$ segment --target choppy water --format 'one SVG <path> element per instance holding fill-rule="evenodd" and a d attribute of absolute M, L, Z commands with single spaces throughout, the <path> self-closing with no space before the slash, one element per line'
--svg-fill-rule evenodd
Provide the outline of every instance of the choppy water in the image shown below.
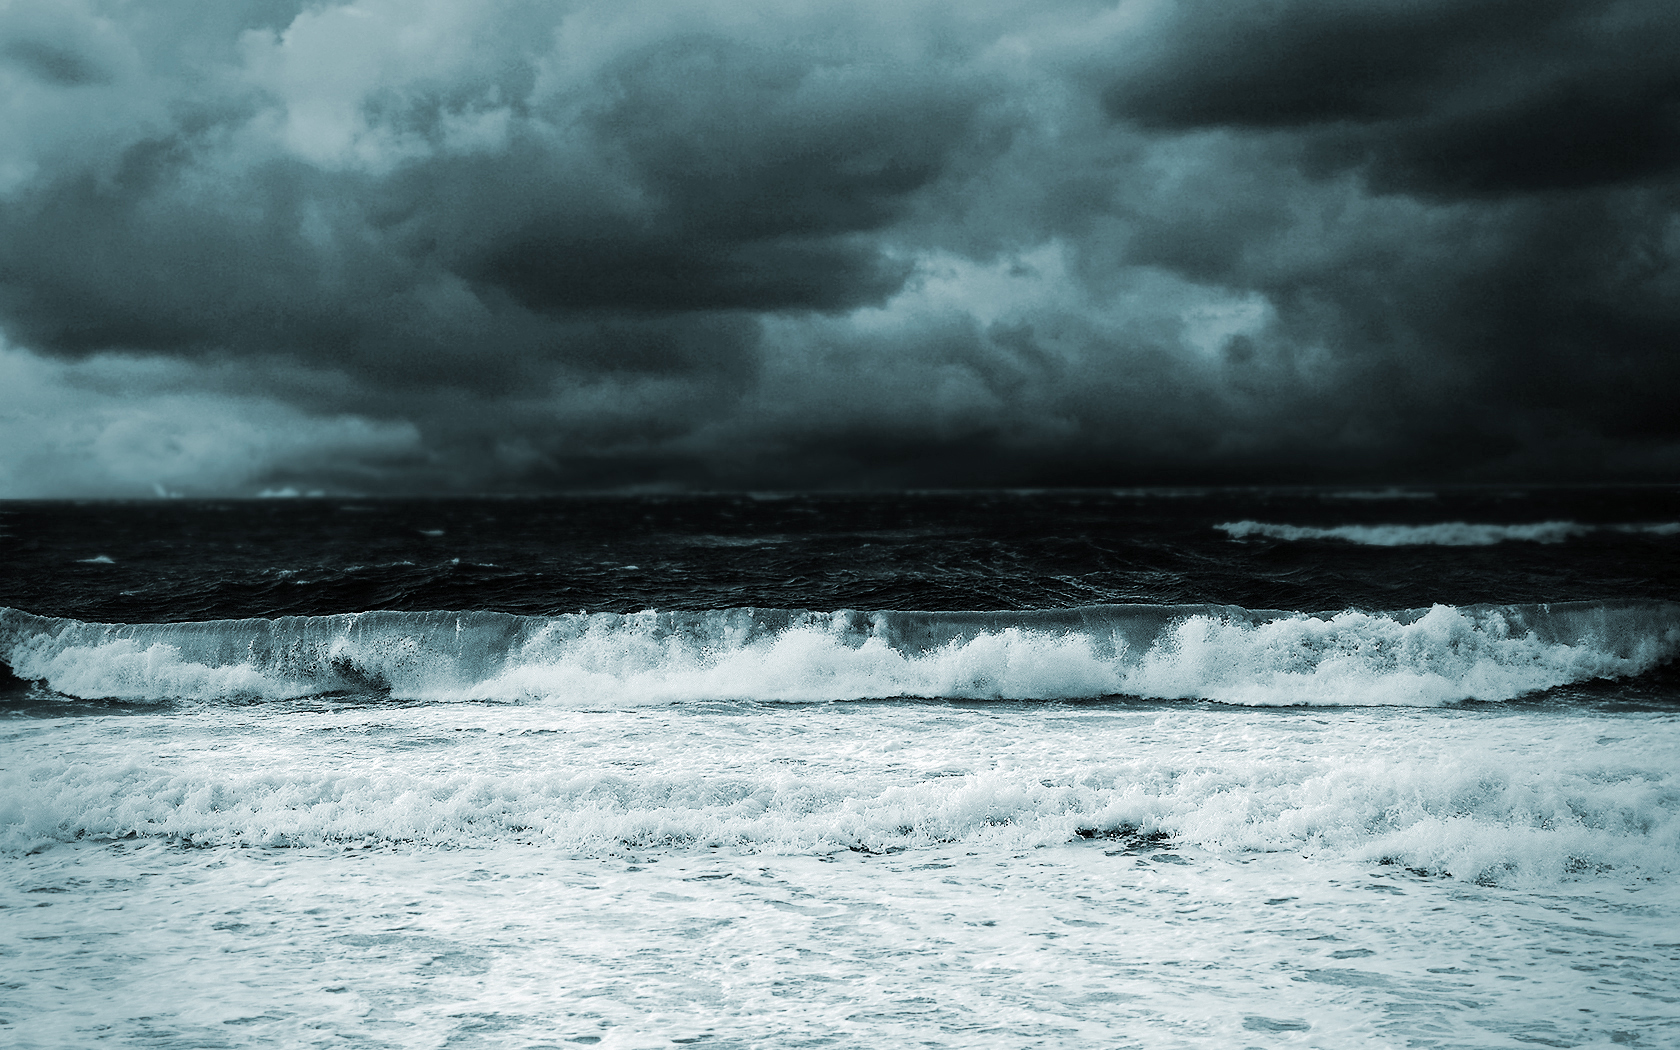
<path fill-rule="evenodd" d="M 1680 496 L 1643 491 L 1063 493 L 243 504 L 13 504 L 0 507 L 0 656 L 11 670 L 0 728 L 0 1038 L 21 1046 L 619 1046 L 1474 1047 L 1672 1045 L 1680 1010 L 1680 613 Z"/>

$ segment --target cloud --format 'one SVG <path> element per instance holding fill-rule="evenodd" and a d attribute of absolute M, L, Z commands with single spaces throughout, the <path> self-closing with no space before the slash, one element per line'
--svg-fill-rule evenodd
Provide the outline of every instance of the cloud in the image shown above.
<path fill-rule="evenodd" d="M 1312 132 L 1301 141 L 1316 166 L 1360 167 L 1380 189 L 1421 191 L 1442 196 L 1485 195 L 1624 183 L 1669 174 L 1680 159 L 1680 73 L 1671 57 L 1680 46 L 1680 24 L 1667 4 L 1643 0 L 1602 3 L 1580 0 L 1382 0 L 1354 5 L 1341 0 L 1290 0 L 1282 4 L 1240 7 L 1204 2 L 1166 3 L 1117 60 L 1103 99 L 1111 113 L 1156 128 L 1230 127 Z"/>
<path fill-rule="evenodd" d="M 1673 475 L 1679 439 L 1665 393 L 1680 379 L 1680 85 L 1677 25 L 1662 1 L 1287 2 L 1250 8 L 1189 1 L 825 5 L 789 0 L 670 3 L 407 2 L 129 4 L 16 0 L 0 12 L 0 321 L 27 388 L 68 407 L 71 389 L 99 387 L 78 429 L 4 430 L 14 463 L 60 463 L 78 493 L 166 483 L 211 492 L 277 487 L 404 491 L 677 485 L 982 484 Z M 169 433 L 165 415 L 191 403 L 235 456 Z M 12 493 L 57 491 L 45 466 L 13 469 Z"/>
<path fill-rule="evenodd" d="M 81 119 L 122 100 L 108 134 L 53 156 L 49 134 L 13 167 L 40 172 L 13 188 L 0 215 L 0 307 L 13 340 L 46 352 L 275 353 L 339 364 L 366 377 L 392 373 L 396 359 L 448 383 L 523 384 L 550 362 L 587 372 L 676 360 L 671 319 L 648 327 L 648 314 L 693 318 L 695 340 L 728 357 L 714 336 L 726 328 L 748 336 L 734 353 L 750 352 L 750 328 L 718 316 L 781 309 L 834 310 L 880 300 L 898 288 L 908 269 L 865 235 L 886 225 L 962 139 L 973 92 L 922 68 L 837 66 L 683 25 L 674 37 L 632 33 L 633 13 L 603 30 L 612 43 L 583 76 L 530 41 L 552 40 L 569 25 L 538 6 L 366 3 L 304 10 L 283 27 L 240 32 L 230 62 L 206 71 L 133 69 L 86 92 L 46 83 L 62 119 Z"/>
<path fill-rule="evenodd" d="M 181 366 L 164 362 L 98 356 L 74 365 L 49 360 L 0 344 L 0 445 L 7 452 L 0 464 L 0 498 L 233 494 L 252 495 L 269 486 L 307 477 L 342 490 L 377 487 L 386 472 L 425 466 L 425 456 L 413 425 L 374 421 L 350 415 L 317 416 L 269 398 L 220 394 L 192 387 Z"/>
<path fill-rule="evenodd" d="M 1405 410 L 1389 427 L 1416 448 L 1459 446 L 1458 460 L 1480 458 L 1485 470 L 1576 471 L 1609 446 L 1673 440 L 1674 428 L 1660 394 L 1680 377 L 1671 349 L 1680 330 L 1676 172 L 1680 167 L 1680 74 L 1667 56 L 1680 46 L 1680 24 L 1664 4 L 1630 0 L 1615 4 L 1474 2 L 1350 4 L 1300 0 L 1259 9 L 1188 3 L 1155 5 L 1100 76 L 1105 111 L 1126 125 L 1177 141 L 1213 134 L 1250 151 L 1247 161 L 1215 165 L 1205 195 L 1221 202 L 1206 219 L 1147 215 L 1133 248 L 1166 264 L 1265 291 L 1286 326 L 1356 354 L 1384 379 L 1381 401 L 1399 397 Z"/>

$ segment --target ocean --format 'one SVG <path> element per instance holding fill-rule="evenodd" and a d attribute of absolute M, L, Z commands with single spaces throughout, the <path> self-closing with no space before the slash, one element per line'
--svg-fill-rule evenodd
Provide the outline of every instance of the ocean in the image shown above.
<path fill-rule="evenodd" d="M 0 503 L 0 1044 L 33 1047 L 672 1047 L 1441 1048 L 1680 1047 L 1680 489 L 1656 487 L 679 495 L 393 500 L 334 498 Z"/>

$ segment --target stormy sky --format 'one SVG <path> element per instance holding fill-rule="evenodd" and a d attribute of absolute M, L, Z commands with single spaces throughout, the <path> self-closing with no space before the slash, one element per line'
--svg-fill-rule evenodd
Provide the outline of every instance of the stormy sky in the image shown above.
<path fill-rule="evenodd" d="M 0 496 L 988 486 L 1334 482 L 1676 480 L 1680 460 L 1680 17 L 1672 0 L 1381 0 L 936 2 L 355 0 L 0 0 Z"/>

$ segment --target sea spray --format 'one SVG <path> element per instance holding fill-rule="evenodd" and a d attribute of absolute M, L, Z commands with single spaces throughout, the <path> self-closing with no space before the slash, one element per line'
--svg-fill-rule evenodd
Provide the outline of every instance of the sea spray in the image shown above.
<path fill-rule="evenodd" d="M 828 702 L 892 697 L 1064 700 L 1120 695 L 1258 705 L 1436 705 L 1467 700 L 1498 701 L 1580 681 L 1641 674 L 1672 658 L 1680 644 L 1680 605 L 1656 600 L 1307 614 L 1213 606 L 1105 606 L 1025 612 L 825 612 L 759 609 L 524 617 L 491 612 L 373 613 L 171 624 L 93 624 L 0 610 L 0 655 L 17 675 L 69 696 L 143 701 L 279 699 L 333 693 L 377 693 L 410 700 L 539 701 L 610 706 L 697 701 Z"/>

